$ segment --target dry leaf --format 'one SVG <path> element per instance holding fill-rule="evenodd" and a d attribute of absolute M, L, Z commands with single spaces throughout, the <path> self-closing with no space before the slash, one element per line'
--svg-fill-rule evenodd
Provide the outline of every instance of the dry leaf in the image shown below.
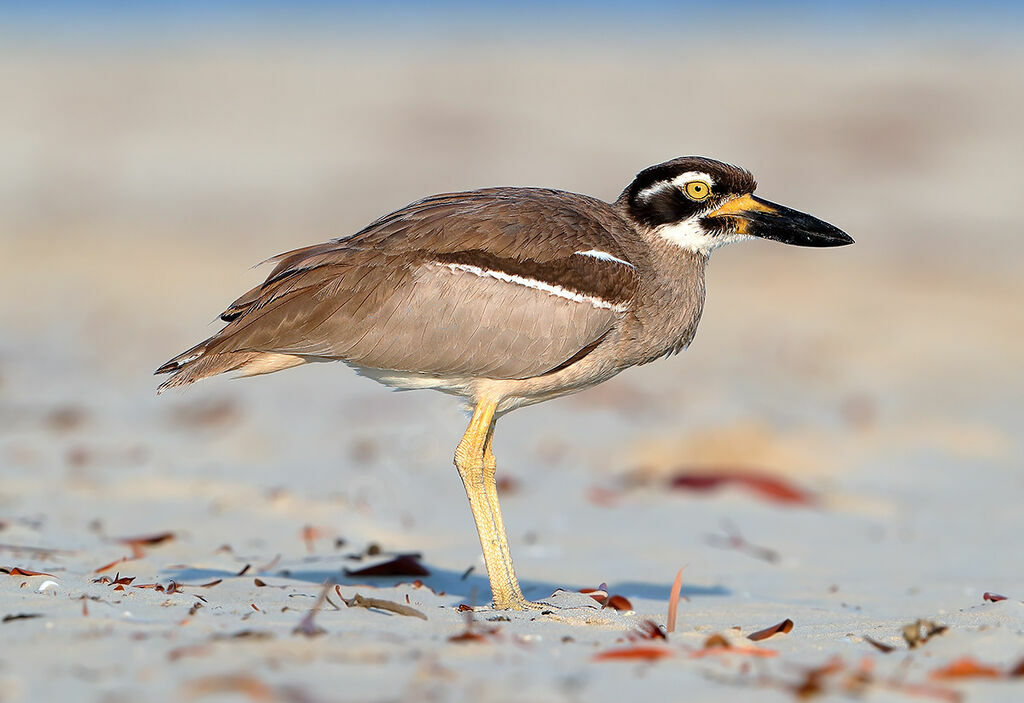
<path fill-rule="evenodd" d="M 981 664 L 971 657 L 963 657 L 952 662 L 945 667 L 932 671 L 930 677 L 938 680 L 964 678 L 1000 678 L 1003 672 L 991 666 Z"/>
<path fill-rule="evenodd" d="M 746 638 L 752 641 L 760 641 L 771 637 L 780 633 L 789 633 L 793 628 L 794 624 L 792 620 L 788 618 L 777 624 L 750 634 Z"/>
<path fill-rule="evenodd" d="M 864 636 L 864 640 L 878 650 L 884 653 L 889 653 L 897 649 L 893 646 L 874 639 L 869 636 Z"/>
<path fill-rule="evenodd" d="M 902 634 L 908 645 L 912 649 L 926 642 L 933 637 L 943 633 L 948 629 L 947 627 L 927 620 L 918 620 L 913 623 L 904 626 Z"/>
<path fill-rule="evenodd" d="M 2 623 L 7 623 L 13 621 L 38 618 L 43 617 L 43 614 L 39 613 L 18 613 L 16 614 L 11 614 L 5 615 L 2 619 Z"/>
<path fill-rule="evenodd" d="M 420 563 L 418 554 L 405 554 L 400 555 L 389 561 L 355 570 L 344 569 L 347 576 L 427 576 L 431 573 Z"/>
<path fill-rule="evenodd" d="M 0 569 L 3 572 L 13 576 L 19 575 L 22 576 L 47 576 L 55 578 L 53 574 L 25 569 L 18 567 L 12 567 L 9 569 Z"/>
<path fill-rule="evenodd" d="M 669 480 L 669 487 L 673 489 L 706 492 L 730 484 L 740 485 L 748 489 L 761 498 L 775 503 L 793 505 L 812 505 L 817 501 L 812 494 L 779 478 L 755 472 L 743 470 L 731 470 L 712 473 L 704 472 L 685 471 L 678 473 Z"/>
<path fill-rule="evenodd" d="M 983 600 L 990 602 L 997 602 L 1007 600 L 1007 597 L 999 594 L 988 592 L 983 593 Z"/>
<path fill-rule="evenodd" d="M 674 652 L 671 650 L 663 647 L 643 646 L 637 646 L 633 647 L 620 648 L 608 650 L 600 652 L 593 657 L 593 661 L 622 660 L 629 660 L 654 661 L 673 656 Z"/>
<path fill-rule="evenodd" d="M 632 611 L 633 608 L 629 600 L 620 595 L 611 595 L 609 598 L 605 607 L 609 607 L 615 610 L 625 612 Z"/>
<path fill-rule="evenodd" d="M 124 557 L 116 560 L 95 569 L 93 573 L 102 573 L 108 571 L 118 565 L 118 564 L 133 560 L 132 558 Z"/>
<path fill-rule="evenodd" d="M 656 623 L 650 620 L 644 620 L 641 624 L 627 634 L 628 639 L 632 641 L 635 639 L 648 640 L 658 639 L 667 640 L 667 636 Z"/>
<path fill-rule="evenodd" d="M 675 631 L 678 604 L 680 599 L 681 586 L 682 582 L 682 574 L 685 567 L 679 569 L 675 577 L 672 588 L 669 602 L 666 628 L 667 632 L 671 633 Z"/>

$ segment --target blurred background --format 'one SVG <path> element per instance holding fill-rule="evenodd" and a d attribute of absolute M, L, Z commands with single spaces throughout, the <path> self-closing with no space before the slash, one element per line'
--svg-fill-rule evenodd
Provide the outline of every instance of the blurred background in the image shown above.
<path fill-rule="evenodd" d="M 186 2 L 3 3 L 0 24 L 0 334 L 0 541 L 85 550 L 64 567 L 88 572 L 104 535 L 171 530 L 182 536 L 163 563 L 194 563 L 232 538 L 261 553 L 304 554 L 299 530 L 422 551 L 437 568 L 461 572 L 479 549 L 450 458 L 465 423 L 453 399 L 434 393 L 391 393 L 338 365 L 313 365 L 242 383 L 220 378 L 156 399 L 153 368 L 216 330 L 215 315 L 267 273 L 251 266 L 282 251 L 354 232 L 372 219 L 427 194 L 492 185 L 550 186 L 613 200 L 640 168 L 680 155 L 705 155 L 742 165 L 756 174 L 761 195 L 834 222 L 858 241 L 842 250 L 802 250 L 760 241 L 717 251 L 710 265 L 704 322 L 690 351 L 627 373 L 596 389 L 510 415 L 495 446 L 509 488 L 505 515 L 524 580 L 569 578 L 576 587 L 616 578 L 666 586 L 682 556 L 656 568 L 666 548 L 690 554 L 701 582 L 726 585 L 764 565 L 724 560 L 704 542 L 701 529 L 728 514 L 827 580 L 843 567 L 829 514 L 780 523 L 777 513 L 740 495 L 667 497 L 644 481 L 683 470 L 755 469 L 811 489 L 850 524 L 842 557 L 870 543 L 864 564 L 893 563 L 908 587 L 929 576 L 960 589 L 949 568 L 1008 577 L 995 553 L 1016 548 L 1024 532 L 1017 508 L 1022 482 L 1024 240 L 1021 229 L 1024 10 L 1015 2 L 597 2 L 460 3 Z M 940 539 L 953 555 L 941 566 L 924 557 Z M 593 488 L 628 497 L 595 508 Z M 669 523 L 674 534 L 642 548 Z"/>

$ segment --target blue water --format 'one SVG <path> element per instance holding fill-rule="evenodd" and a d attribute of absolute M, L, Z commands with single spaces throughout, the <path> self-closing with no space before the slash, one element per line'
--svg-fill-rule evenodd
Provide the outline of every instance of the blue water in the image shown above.
<path fill-rule="evenodd" d="M 270 0 L 207 2 L 201 0 L 76 2 L 72 0 L 31 3 L 0 0 L 0 36 L 36 36 L 54 40 L 143 36 L 160 37 L 248 34 L 362 34 L 369 32 L 416 36 L 441 30 L 469 30 L 482 37 L 513 38 L 524 33 L 570 37 L 600 28 L 684 40 L 696 33 L 712 31 L 739 36 L 762 35 L 811 40 L 831 35 L 849 35 L 926 38 L 933 31 L 948 36 L 964 35 L 972 38 L 1019 33 L 1024 24 L 1024 3 L 1020 0 L 988 0 L 969 2 L 902 0 L 854 2 L 795 0 L 768 3 L 737 0 L 730 2 L 667 2 L 663 0 L 637 0 L 630 2 L 531 1 L 514 3 L 478 3 L 450 0 L 425 3 L 394 0 L 375 2 L 328 2 L 324 0 Z"/>

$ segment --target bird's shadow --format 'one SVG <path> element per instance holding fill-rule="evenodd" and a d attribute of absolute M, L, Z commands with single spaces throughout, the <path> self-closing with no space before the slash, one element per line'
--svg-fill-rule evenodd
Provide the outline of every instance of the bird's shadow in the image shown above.
<path fill-rule="evenodd" d="M 422 576 L 371 576 L 347 574 L 343 568 L 333 570 L 303 568 L 303 565 L 256 574 L 246 572 L 246 576 L 282 579 L 311 584 L 320 584 L 330 580 L 341 586 L 362 586 L 386 588 L 417 580 L 436 592 L 475 605 L 490 601 L 490 585 L 486 575 L 474 569 L 469 573 L 455 571 L 424 563 L 430 575 Z M 641 599 L 669 600 L 671 584 L 636 581 L 619 581 L 607 584 L 609 593 Z M 216 569 L 186 567 L 166 572 L 168 577 L 181 584 L 198 584 L 212 580 L 238 577 L 239 573 Z M 521 584 L 525 597 L 536 600 L 546 598 L 557 590 L 578 591 L 582 588 L 596 588 L 598 584 L 570 584 L 528 579 L 522 579 Z M 729 596 L 732 591 L 722 586 L 683 585 L 680 592 L 685 598 Z"/>

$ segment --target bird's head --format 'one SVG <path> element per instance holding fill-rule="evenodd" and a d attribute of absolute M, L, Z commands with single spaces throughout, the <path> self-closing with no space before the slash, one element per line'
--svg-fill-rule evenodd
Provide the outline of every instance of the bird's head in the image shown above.
<path fill-rule="evenodd" d="M 705 254 L 723 245 L 757 237 L 800 246 L 817 247 L 841 246 L 853 243 L 853 239 L 839 229 L 817 218 L 755 196 L 756 181 L 749 172 L 741 168 L 703 157 L 681 157 L 643 170 L 620 196 L 617 205 L 642 228 L 681 247 Z"/>

